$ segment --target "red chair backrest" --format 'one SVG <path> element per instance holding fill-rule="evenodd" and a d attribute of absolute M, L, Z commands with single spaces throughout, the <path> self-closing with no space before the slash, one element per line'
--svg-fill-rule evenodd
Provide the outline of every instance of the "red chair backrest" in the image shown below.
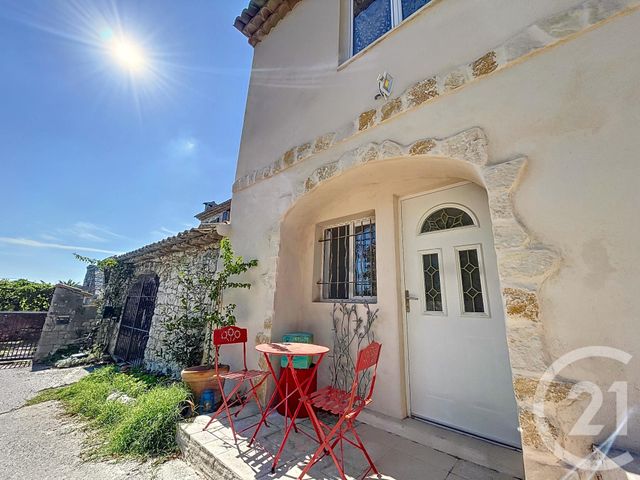
<path fill-rule="evenodd" d="M 247 341 L 247 329 L 234 326 L 228 326 L 220 328 L 214 330 L 213 335 L 213 341 L 215 346 L 225 345 L 229 344 L 246 343 Z"/>
<path fill-rule="evenodd" d="M 219 363 L 219 350 L 222 345 L 238 344 L 243 343 L 243 362 L 244 370 L 247 370 L 246 351 L 246 346 L 248 335 L 248 329 L 234 326 L 228 326 L 213 330 L 213 339 L 215 359 L 215 369 L 217 374 Z"/>
<path fill-rule="evenodd" d="M 363 400 L 367 403 L 371 400 L 375 385 L 378 363 L 382 344 L 377 342 L 373 342 L 358 352 L 354 377 L 351 394 L 352 404 L 358 394 L 362 396 Z M 367 381 L 367 369 L 373 368 L 370 376 Z M 361 382 L 369 382 L 368 388 L 366 388 L 366 384 L 361 386 Z M 365 387 L 367 391 L 362 391 Z"/>
<path fill-rule="evenodd" d="M 362 371 L 372 367 L 378 363 L 381 348 L 381 344 L 377 342 L 373 342 L 364 348 L 359 351 L 356 364 L 356 374 Z"/>

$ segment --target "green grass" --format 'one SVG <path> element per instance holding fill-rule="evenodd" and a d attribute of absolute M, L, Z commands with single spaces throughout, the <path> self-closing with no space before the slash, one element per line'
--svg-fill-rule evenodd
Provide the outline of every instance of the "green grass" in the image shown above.
<path fill-rule="evenodd" d="M 30 405 L 53 400 L 61 401 L 66 412 L 84 419 L 97 431 L 98 445 L 93 453 L 100 455 L 125 456 L 168 456 L 178 451 L 175 440 L 176 426 L 181 417 L 180 411 L 190 396 L 188 389 L 180 383 L 173 383 L 159 377 L 139 372 L 121 373 L 114 367 L 106 367 L 95 371 L 74 384 L 60 388 L 44 390 L 26 404 Z M 122 392 L 136 400 L 127 405 L 117 401 L 107 401 L 107 397 L 114 392 Z"/>

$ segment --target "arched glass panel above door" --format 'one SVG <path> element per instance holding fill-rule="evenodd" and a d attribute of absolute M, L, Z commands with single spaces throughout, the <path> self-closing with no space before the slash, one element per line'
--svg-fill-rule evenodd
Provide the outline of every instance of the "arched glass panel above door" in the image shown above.
<path fill-rule="evenodd" d="M 430 214 L 424 221 L 421 227 L 420 233 L 426 233 L 457 228 L 477 225 L 470 214 L 459 208 L 453 207 L 445 207 L 437 210 Z"/>

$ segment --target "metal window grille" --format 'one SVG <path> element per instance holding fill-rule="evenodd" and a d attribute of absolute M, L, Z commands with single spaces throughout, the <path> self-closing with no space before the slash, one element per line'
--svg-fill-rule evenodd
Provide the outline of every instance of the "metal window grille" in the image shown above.
<path fill-rule="evenodd" d="M 317 283 L 322 286 L 322 299 L 338 300 L 343 299 L 370 299 L 377 296 L 376 265 L 376 243 L 375 220 L 371 218 L 365 218 L 324 229 L 323 236 L 320 241 L 323 245 L 323 280 Z"/>

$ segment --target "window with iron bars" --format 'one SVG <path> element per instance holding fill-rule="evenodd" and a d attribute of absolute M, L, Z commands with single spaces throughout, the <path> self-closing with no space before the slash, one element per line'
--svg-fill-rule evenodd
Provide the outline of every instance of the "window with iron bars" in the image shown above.
<path fill-rule="evenodd" d="M 353 300 L 374 301 L 377 294 L 376 267 L 376 241 L 375 220 L 372 216 L 324 228 L 321 240 L 323 257 L 322 280 L 318 283 L 322 288 L 322 300 Z"/>

